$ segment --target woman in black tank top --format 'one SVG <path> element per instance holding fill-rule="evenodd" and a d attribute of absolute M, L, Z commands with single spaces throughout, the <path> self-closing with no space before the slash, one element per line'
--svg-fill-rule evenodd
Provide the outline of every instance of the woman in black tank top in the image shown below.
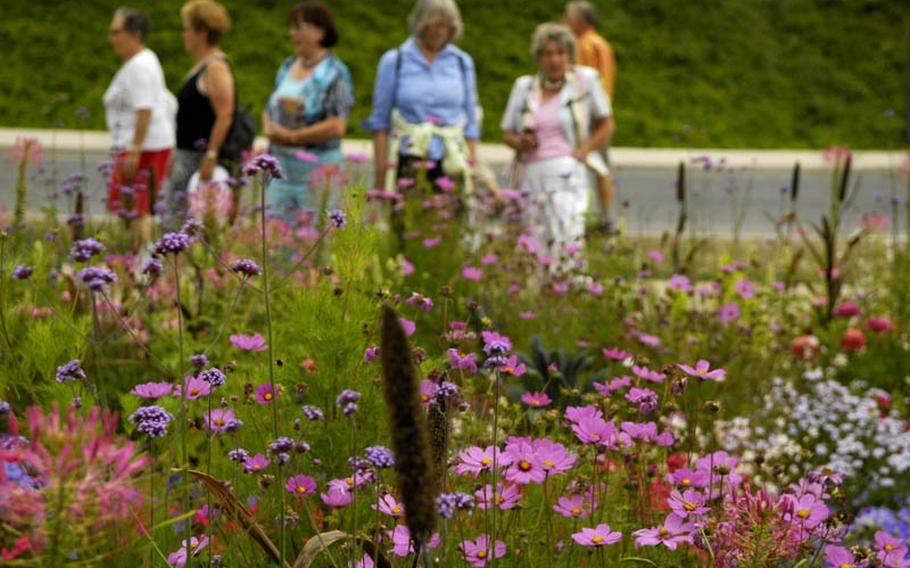
<path fill-rule="evenodd" d="M 192 0 L 182 7 L 183 37 L 186 51 L 195 57 L 196 63 L 178 92 L 177 133 L 177 147 L 168 180 L 168 195 L 171 217 L 167 224 L 174 229 L 186 216 L 188 204 L 186 190 L 191 177 L 198 171 L 202 182 L 211 180 L 219 158 L 220 150 L 231 128 L 236 102 L 233 76 L 225 55 L 220 48 L 221 37 L 230 27 L 230 19 L 224 7 L 211 0 Z"/>

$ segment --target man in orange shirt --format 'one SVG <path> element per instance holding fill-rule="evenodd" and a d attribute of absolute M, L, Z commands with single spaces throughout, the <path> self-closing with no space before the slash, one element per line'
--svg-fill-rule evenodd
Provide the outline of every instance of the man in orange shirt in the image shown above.
<path fill-rule="evenodd" d="M 596 8 L 588 1 L 572 1 L 567 4 L 564 16 L 565 23 L 576 35 L 578 46 L 578 64 L 595 68 L 599 73 L 603 89 L 612 104 L 614 96 L 615 68 L 615 59 L 612 47 L 596 30 L 597 18 Z M 598 178 L 598 200 L 603 218 L 600 227 L 609 234 L 615 232 L 613 225 L 613 210 L 614 191 L 612 179 L 609 173 Z M 607 158 L 607 149 L 605 148 L 603 157 Z"/>

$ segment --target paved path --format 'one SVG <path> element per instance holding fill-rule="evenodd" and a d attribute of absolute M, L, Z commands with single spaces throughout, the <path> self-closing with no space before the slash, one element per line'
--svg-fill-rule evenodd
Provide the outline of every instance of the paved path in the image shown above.
<path fill-rule="evenodd" d="M 690 166 L 689 180 L 691 217 L 699 233 L 732 234 L 735 219 L 742 214 L 742 235 L 765 235 L 773 232 L 773 224 L 766 216 L 778 216 L 784 203 L 779 189 L 789 184 L 792 165 L 798 159 L 804 167 L 797 211 L 801 219 L 815 221 L 827 210 L 831 178 L 829 166 L 824 163 L 820 152 L 766 151 L 718 151 L 615 148 L 611 153 L 618 194 L 617 201 L 630 233 L 659 233 L 675 226 L 677 207 L 675 199 L 676 164 L 706 154 L 716 163 L 725 157 L 728 168 L 705 171 L 697 166 Z M 883 152 L 857 153 L 854 179 L 860 187 L 856 200 L 848 210 L 844 230 L 849 231 L 857 227 L 861 216 L 868 213 L 890 214 L 890 197 L 896 193 L 904 202 L 907 187 L 892 174 L 903 157 Z M 103 133 L 90 132 L 81 135 L 68 132 L 56 134 L 56 179 L 61 180 L 69 173 L 81 170 L 80 146 L 88 148 L 85 154 L 86 169 L 93 178 L 92 212 L 101 211 L 100 177 L 96 167 L 106 159 L 104 149 L 109 138 Z M 41 179 L 34 179 L 27 204 L 31 210 L 39 209 L 51 197 L 49 162 Z M 15 167 L 4 160 L 0 165 L 0 205 L 11 207 L 14 201 Z M 502 173 L 512 154 L 502 145 L 482 145 L 481 154 L 498 173 Z M 0 130 L 0 149 L 5 155 L 6 149 L 22 131 Z M 370 152 L 369 142 L 345 141 L 346 152 Z M 25 134 L 38 134 L 50 148 L 51 136 L 50 131 L 26 131 Z M 365 180 L 367 167 L 359 166 L 351 174 Z M 899 228 L 904 231 L 905 208 L 899 213 Z"/>

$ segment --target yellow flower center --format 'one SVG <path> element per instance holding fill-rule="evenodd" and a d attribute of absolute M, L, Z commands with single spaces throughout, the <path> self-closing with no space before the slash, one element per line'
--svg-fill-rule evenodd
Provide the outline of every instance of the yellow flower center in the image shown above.
<path fill-rule="evenodd" d="M 532 465 L 527 461 L 525 460 L 521 460 L 518 465 L 519 469 L 522 471 L 528 471 L 532 469 Z"/>
<path fill-rule="evenodd" d="M 481 464 L 485 466 L 490 464 L 492 463 L 492 459 L 490 458 L 484 458 L 481 460 Z"/>
<path fill-rule="evenodd" d="M 667 536 L 668 534 L 669 536 L 669 531 L 665 528 L 664 527 L 660 527 L 658 531 L 658 535 L 662 538 Z"/>
<path fill-rule="evenodd" d="M 797 516 L 803 519 L 807 519 L 810 515 L 810 511 L 806 509 L 799 509 L 797 513 Z"/>
<path fill-rule="evenodd" d="M 696 509 L 696 505 L 692 503 L 688 502 L 684 502 L 683 505 L 684 509 L 691 512 L 695 510 Z"/>
<path fill-rule="evenodd" d="M 300 493 L 305 493 L 307 492 L 307 488 L 301 485 L 298 485 L 297 487 L 297 491 Z"/>
<path fill-rule="evenodd" d="M 272 398 L 272 393 L 268 392 L 266 393 L 265 393 L 263 398 L 266 400 L 271 400 Z"/>
<path fill-rule="evenodd" d="M 598 440 L 602 437 L 598 434 L 593 434 L 592 433 L 591 438 L 595 440 Z"/>
<path fill-rule="evenodd" d="M 423 394 L 420 396 L 421 402 L 428 402 L 430 399 L 429 395 L 425 394 Z"/>
<path fill-rule="evenodd" d="M 222 418 L 217 418 L 214 420 L 214 424 L 217 426 L 223 426 L 224 424 L 224 419 Z"/>
<path fill-rule="evenodd" d="M 889 552 L 894 550 L 895 548 L 894 546 L 890 544 L 886 544 L 884 547 L 885 550 Z"/>
<path fill-rule="evenodd" d="M 603 537 L 599 536 L 595 536 L 593 537 L 592 538 L 592 542 L 596 544 L 603 542 Z"/>
<path fill-rule="evenodd" d="M 190 390 L 190 394 L 194 396 L 199 394 L 199 390 L 197 388 L 193 388 Z"/>
<path fill-rule="evenodd" d="M 854 565 L 852 564 L 846 563 L 842 563 L 839 568 L 854 568 Z"/>
<path fill-rule="evenodd" d="M 401 512 L 401 508 L 397 506 L 391 508 L 391 512 L 394 514 L 400 514 Z"/>
<path fill-rule="evenodd" d="M 486 558 L 487 554 L 485 550 L 480 550 L 476 552 L 476 554 L 477 558 L 482 559 Z"/>
<path fill-rule="evenodd" d="M 700 369 L 699 368 L 698 373 L 703 375 L 707 373 L 708 372 L 704 369 Z"/>
<path fill-rule="evenodd" d="M 576 507 L 572 509 L 571 508 L 571 513 L 575 515 L 580 515 L 582 511 L 580 508 Z"/>
<path fill-rule="evenodd" d="M 551 468 L 555 466 L 555 463 L 551 460 L 546 460 L 543 462 L 546 467 L 550 467 Z"/>
<path fill-rule="evenodd" d="M 682 481 L 682 485 L 690 485 L 692 482 L 692 480 L 688 478 L 684 478 Z"/>
<path fill-rule="evenodd" d="M 350 486 L 353 486 L 353 479 L 351 478 L 347 478 L 346 480 L 345 478 L 345 483 Z"/>

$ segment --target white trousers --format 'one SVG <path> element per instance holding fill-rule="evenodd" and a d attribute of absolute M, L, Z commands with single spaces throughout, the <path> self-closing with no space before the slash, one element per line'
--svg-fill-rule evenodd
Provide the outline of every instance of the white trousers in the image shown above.
<path fill-rule="evenodd" d="M 529 193 L 530 207 L 528 214 L 528 224 L 536 229 L 540 243 L 550 252 L 551 256 L 557 257 L 566 245 L 574 244 L 582 245 L 585 229 L 585 216 L 588 206 L 589 177 L 584 165 L 572 157 L 566 156 L 526 164 L 522 188 Z"/>

